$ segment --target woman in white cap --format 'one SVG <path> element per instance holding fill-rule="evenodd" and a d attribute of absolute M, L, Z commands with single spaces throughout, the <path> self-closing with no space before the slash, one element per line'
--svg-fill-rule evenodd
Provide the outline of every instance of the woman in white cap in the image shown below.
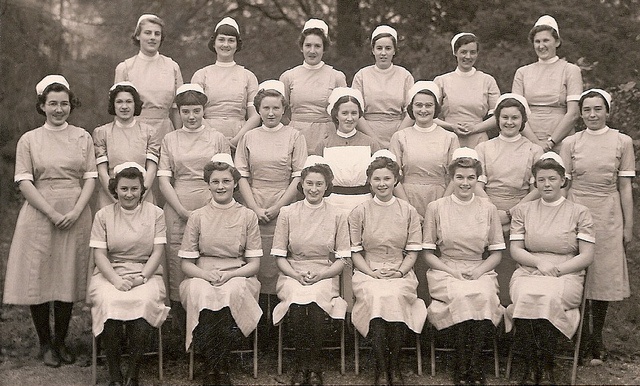
<path fill-rule="evenodd" d="M 155 180 L 160 153 L 160 140 L 154 127 L 143 122 L 138 121 L 135 117 L 140 115 L 143 103 L 137 90 L 131 82 L 121 82 L 112 86 L 109 92 L 108 114 L 115 115 L 114 121 L 98 127 L 92 133 L 94 144 L 100 189 L 98 191 L 97 210 L 107 205 L 117 201 L 109 191 L 109 180 L 114 177 L 114 166 L 129 161 L 135 162 L 144 166 L 146 170 L 144 183 L 145 189 L 144 199 L 152 203 L 155 203 L 153 194 L 150 190 Z"/>
<path fill-rule="evenodd" d="M 101 336 L 106 353 L 111 385 L 138 385 L 139 364 L 151 338 L 152 327 L 160 328 L 169 313 L 169 308 L 165 306 L 166 290 L 162 275 L 161 263 L 166 242 L 166 226 L 162 209 L 142 199 L 146 189 L 144 184 L 146 169 L 134 162 L 125 162 L 114 167 L 114 177 L 109 180 L 109 189 L 117 202 L 104 207 L 96 213 L 92 228 L 90 245 L 94 251 L 95 268 L 88 287 L 88 296 L 91 306 L 93 336 Z M 125 324 L 131 353 L 128 363 L 126 375 L 123 380 L 120 361 L 123 326 Z"/>
<path fill-rule="evenodd" d="M 255 105 L 262 120 L 262 125 L 243 136 L 238 146 L 235 157 L 235 164 L 242 177 L 239 182 L 239 189 L 245 205 L 256 213 L 259 221 L 263 252 L 258 277 L 261 283 L 261 293 L 272 295 L 276 293 L 276 283 L 279 271 L 274 258 L 271 253 L 274 232 L 277 218 L 281 208 L 293 202 L 297 194 L 297 187 L 303 167 L 307 157 L 307 149 L 304 136 L 292 127 L 283 125 L 281 121 L 286 105 L 284 84 L 276 80 L 267 80 L 259 85 L 259 90 L 254 100 Z"/>
<path fill-rule="evenodd" d="M 430 268 L 427 274 L 429 292 L 432 300 L 428 308 L 428 320 L 438 330 L 447 329 L 454 338 L 456 353 L 453 374 L 454 384 L 484 384 L 485 380 L 482 350 L 487 339 L 502 318 L 504 310 L 499 301 L 497 275 L 494 269 L 499 263 L 505 246 L 501 224 L 496 207 L 489 200 L 474 194 L 478 178 L 482 173 L 482 167 L 475 150 L 464 147 L 456 150 L 448 168 L 452 179 L 453 193 L 430 203 L 427 207 L 423 228 L 423 241 L 424 257 Z M 440 250 L 440 256 L 436 256 L 436 249 Z M 483 258 L 486 249 L 489 256 Z"/>
<path fill-rule="evenodd" d="M 478 177 L 478 193 L 487 196 L 493 204 L 497 207 L 505 238 L 508 239 L 508 232 L 511 221 L 511 209 L 520 203 L 533 200 L 538 197 L 538 192 L 533 185 L 532 166 L 539 159 L 543 152 L 542 148 L 521 135 L 530 112 L 526 99 L 522 95 L 507 93 L 500 96 L 495 106 L 494 112 L 495 122 L 499 128 L 500 132 L 499 136 L 488 141 L 478 144 L 476 150 L 483 168 L 482 175 Z M 507 290 L 511 276 L 516 267 L 515 261 L 509 257 L 509 246 L 507 246 L 500 263 L 496 268 L 500 286 L 503 290 L 500 294 L 501 303 L 506 306 L 511 302 Z"/>
<path fill-rule="evenodd" d="M 187 314 L 186 350 L 192 349 L 203 354 L 204 366 L 207 372 L 203 384 L 232 384 L 229 374 L 229 355 L 235 336 L 234 330 L 238 328 L 245 337 L 256 329 L 262 313 L 257 301 L 261 285 L 256 277 L 260 264 L 262 249 L 257 216 L 254 212 L 237 203 L 232 196 L 241 178 L 228 153 L 218 153 L 204 167 L 204 180 L 208 185 L 212 198 L 209 203 L 191 214 L 187 223 L 182 244 L 179 253 L 186 278 L 180 286 L 180 297 Z"/>
<path fill-rule="evenodd" d="M 387 150 L 382 150 L 374 154 L 366 172 L 374 197 L 356 207 L 348 217 L 350 233 L 352 257 L 355 270 L 353 277 L 353 289 L 356 299 L 352 314 L 353 324 L 361 335 L 370 337 L 375 360 L 374 384 L 403 384 L 400 367 L 399 354 L 407 328 L 416 333 L 420 333 L 425 323 L 427 311 L 424 302 L 415 295 L 418 282 L 413 267 L 421 248 L 421 232 L 420 217 L 416 210 L 407 202 L 394 196 L 393 191 L 400 178 L 400 167 L 395 161 L 395 156 Z"/>
<path fill-rule="evenodd" d="M 167 226 L 167 252 L 169 287 L 169 294 L 173 311 L 177 317 L 181 326 L 184 324 L 184 311 L 180 305 L 179 286 L 184 277 L 178 252 L 183 239 L 184 228 L 191 212 L 206 205 L 212 198 L 208 185 L 203 178 L 203 168 L 213 155 L 220 153 L 230 153 L 229 143 L 222 133 L 203 124 L 204 107 L 208 99 L 199 84 L 184 84 L 178 90 L 175 100 L 182 122 L 182 127 L 166 135 L 162 143 L 160 161 L 157 174 L 161 191 L 166 201 L 164 209 Z"/>
<path fill-rule="evenodd" d="M 382 147 L 388 148 L 391 137 L 399 128 L 410 126 L 410 120 L 405 113 L 408 102 L 406 98 L 408 91 L 414 84 L 414 78 L 405 68 L 394 65 L 392 61 L 397 51 L 397 44 L 398 36 L 396 30 L 386 25 L 381 25 L 374 30 L 371 37 L 371 43 L 372 53 L 375 59 L 375 64 L 361 69 L 355 75 L 351 86 L 360 91 L 364 99 L 364 116 L 359 120 L 358 129 L 373 138 L 379 140 Z"/>
<path fill-rule="evenodd" d="M 37 99 L 36 111 L 47 118 L 43 125 L 22 135 L 17 145 L 14 179 L 26 200 L 19 213 L 7 263 L 3 303 L 10 304 L 30 305 L 31 313 L 40 344 L 41 356 L 45 365 L 52 367 L 73 363 L 76 358 L 65 344 L 73 303 L 85 299 L 89 251 L 89 234 L 91 215 L 87 204 L 94 190 L 97 173 L 91 136 L 83 129 L 66 123 L 70 113 L 81 104 L 69 87 L 67 80 L 59 75 L 48 75 L 36 85 Z M 49 320 L 51 301 L 53 304 L 54 334 L 52 338 Z"/>
<path fill-rule="evenodd" d="M 328 99 L 333 89 L 337 87 L 346 87 L 346 77 L 343 73 L 326 64 L 322 61 L 323 55 L 330 45 L 329 28 L 324 21 L 317 19 L 309 19 L 305 24 L 298 40 L 299 46 L 304 58 L 303 64 L 286 71 L 279 77 L 285 86 L 285 96 L 289 102 L 291 117 L 290 125 L 301 131 L 305 138 L 309 155 L 315 153 L 318 143 L 336 130 L 326 109 Z"/>
<path fill-rule="evenodd" d="M 327 333 L 324 320 L 328 316 L 333 319 L 345 319 L 347 303 L 340 295 L 340 275 L 351 256 L 347 215 L 336 207 L 327 203 L 323 198 L 331 193 L 333 174 L 323 157 L 313 155 L 308 157 L 303 170 L 299 187 L 305 198 L 288 206 L 283 207 L 277 222 L 271 254 L 275 256 L 280 272 L 277 283 L 277 291 L 280 301 L 273 311 L 273 325 L 281 324 L 288 313 L 286 324 L 293 333 L 293 340 L 295 348 L 294 371 L 291 381 L 291 385 L 323 385 L 322 373 L 323 363 L 320 352 Z"/>
<path fill-rule="evenodd" d="M 556 50 L 560 47 L 561 42 L 558 25 L 555 19 L 547 14 L 539 18 L 529 33 L 529 39 L 532 44 L 538 58 L 537 62 L 521 67 L 515 73 L 511 92 L 523 95 L 527 100 L 532 111 L 528 119 L 528 125 L 523 134 L 533 142 L 538 144 L 546 151 L 553 149 L 558 152 L 561 142 L 565 137 L 574 133 L 574 126 L 579 116 L 578 100 L 583 90 L 582 78 L 579 67 L 559 58 L 556 54 Z"/>
<path fill-rule="evenodd" d="M 224 17 L 216 26 L 208 44 L 209 50 L 215 53 L 216 59 L 214 63 L 196 71 L 191 79 L 191 83 L 198 83 L 203 89 L 209 100 L 205 106 L 205 120 L 208 125 L 223 133 L 234 148 L 243 134 L 259 125 L 260 119 L 253 104 L 253 100 L 257 91 L 258 83 L 256 76 L 250 71 L 235 62 L 235 54 L 241 50 L 243 45 L 238 24 L 233 18 Z"/>
<path fill-rule="evenodd" d="M 632 183 L 635 173 L 635 158 L 632 138 L 608 126 L 607 121 L 611 107 L 611 95 L 602 89 L 590 89 L 582 94 L 579 101 L 579 107 L 586 129 L 566 139 L 561 155 L 566 165 L 566 173 L 571 182 L 567 198 L 588 207 L 593 215 L 596 238 L 594 262 L 589 270 L 586 282 L 586 295 L 590 302 L 590 310 L 593 329 L 591 339 L 586 341 L 585 349 L 591 349 L 594 364 L 600 364 L 607 356 L 603 341 L 602 332 L 609 302 L 622 300 L 630 296 L 630 291 L 625 250 L 626 245 L 633 239 L 633 206 Z"/>
<path fill-rule="evenodd" d="M 447 130 L 457 134 L 461 146 L 473 148 L 479 143 L 488 140 L 487 131 L 495 127 L 495 121 L 488 116 L 500 95 L 500 91 L 494 78 L 490 75 L 478 70 L 474 67 L 480 48 L 478 38 L 473 33 L 463 32 L 455 35 L 451 41 L 452 50 L 457 62 L 455 71 L 438 76 L 433 80 L 442 90 L 442 114 L 437 123 Z"/>
<path fill-rule="evenodd" d="M 564 198 L 561 189 L 566 185 L 565 170 L 562 159 L 556 153 L 547 152 L 533 166 L 534 180 L 541 198 L 516 206 L 513 211 L 510 234 L 511 256 L 519 264 L 512 277 L 509 292 L 513 302 L 507 309 L 505 316 L 506 330 L 510 331 L 515 323 L 516 337 L 522 345 L 522 351 L 526 356 L 521 384 L 556 384 L 553 373 L 555 348 L 561 334 L 570 340 L 578 329 L 580 317 L 579 309 L 582 297 L 585 270 L 594 259 L 595 231 L 589 209 Z"/>

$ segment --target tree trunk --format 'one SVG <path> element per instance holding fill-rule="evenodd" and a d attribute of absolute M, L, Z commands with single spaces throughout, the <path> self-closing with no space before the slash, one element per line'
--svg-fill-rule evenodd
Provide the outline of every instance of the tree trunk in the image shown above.
<path fill-rule="evenodd" d="M 361 45 L 363 44 L 360 13 L 359 4 L 359 0 L 337 0 L 337 46 L 338 54 L 343 57 L 351 55 L 355 52 L 360 50 Z"/>

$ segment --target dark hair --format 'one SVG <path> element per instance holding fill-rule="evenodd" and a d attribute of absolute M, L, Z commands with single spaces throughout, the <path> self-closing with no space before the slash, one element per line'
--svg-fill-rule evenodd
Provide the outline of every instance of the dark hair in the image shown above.
<path fill-rule="evenodd" d="M 606 112 L 609 113 L 610 111 L 610 107 L 608 102 L 604 97 L 604 96 L 597 92 L 593 91 L 590 91 L 580 97 L 579 102 L 579 110 L 581 111 L 582 109 L 584 100 L 588 98 L 592 98 L 597 97 L 601 98 L 604 102 L 606 108 Z"/>
<path fill-rule="evenodd" d="M 232 36 L 236 38 L 237 44 L 236 49 L 236 53 L 241 51 L 243 45 L 242 40 L 239 33 L 235 28 L 231 26 L 226 24 L 221 24 L 210 38 L 207 46 L 209 50 L 215 53 L 215 41 L 219 35 L 223 35 Z"/>
<path fill-rule="evenodd" d="M 354 97 L 350 95 L 344 95 L 337 100 L 334 104 L 331 111 L 331 118 L 337 128 L 339 124 L 337 117 L 339 111 L 339 107 L 343 104 L 348 103 L 346 102 L 351 102 L 355 103 L 358 108 L 359 116 L 362 117 L 363 115 L 363 110 L 361 105 L 360 107 L 360 102 Z"/>
<path fill-rule="evenodd" d="M 37 96 L 36 110 L 40 115 L 47 116 L 41 106 L 45 104 L 47 97 L 48 93 L 53 92 L 65 92 L 69 95 L 70 111 L 71 112 L 76 108 L 81 106 L 80 101 L 70 89 L 63 85 L 59 83 L 53 83 L 45 88 L 42 94 Z"/>
<path fill-rule="evenodd" d="M 395 37 L 389 33 L 381 33 L 377 35 L 372 39 L 371 44 L 372 50 L 375 46 L 375 43 L 380 39 L 386 37 L 392 38 L 391 39 L 397 55 L 397 41 Z"/>
<path fill-rule="evenodd" d="M 519 131 L 522 132 L 528 119 L 526 112 L 526 108 L 519 101 L 514 98 L 506 98 L 497 105 L 494 111 L 494 117 L 499 130 L 500 125 L 499 118 L 502 109 L 509 107 L 517 107 L 520 112 L 522 116 L 522 122 Z"/>
<path fill-rule="evenodd" d="M 537 25 L 532 28 L 529 33 L 529 39 L 530 43 L 533 43 L 535 35 L 540 32 L 545 31 L 549 31 L 555 40 L 559 41 L 558 49 L 562 44 L 562 41 L 559 36 L 557 32 L 553 27 L 546 25 Z"/>
<path fill-rule="evenodd" d="M 137 24 L 135 31 L 131 37 L 134 44 L 139 47 L 140 45 L 138 38 L 141 32 L 143 23 L 148 22 L 161 26 L 161 39 L 159 47 L 161 46 L 164 41 L 165 37 L 164 28 L 165 24 L 163 20 L 159 17 L 156 16 L 151 18 L 146 18 Z"/>
<path fill-rule="evenodd" d="M 421 94 L 423 94 L 428 95 L 433 97 L 435 104 L 434 118 L 438 117 L 441 111 L 441 106 L 435 94 L 430 90 L 424 89 L 425 90 L 421 90 L 415 95 Z M 415 120 L 415 117 L 413 109 L 413 104 L 415 97 L 416 96 L 414 95 L 407 107 L 407 113 L 411 119 Z"/>
<path fill-rule="evenodd" d="M 179 94 L 175 97 L 174 101 L 179 108 L 186 105 L 200 105 L 204 107 L 207 103 L 208 99 L 206 95 L 193 90 L 189 90 Z"/>
<path fill-rule="evenodd" d="M 332 193 L 333 185 L 333 180 L 334 176 L 331 169 L 328 165 L 324 164 L 314 164 L 303 169 L 301 173 L 301 178 L 296 189 L 303 194 L 303 183 L 306 177 L 311 173 L 318 173 L 323 175 L 325 182 L 327 187 L 323 197 L 328 197 Z"/>
<path fill-rule="evenodd" d="M 210 181 L 211 176 L 214 171 L 226 171 L 228 170 L 231 174 L 233 178 L 235 184 L 237 184 L 241 177 L 241 176 L 238 170 L 227 163 L 215 161 L 210 161 L 204 166 L 203 175 L 204 181 L 208 184 Z"/>
<path fill-rule="evenodd" d="M 538 171 L 543 170 L 553 170 L 557 172 L 561 177 L 566 179 L 561 188 L 565 188 L 568 184 L 568 179 L 565 178 L 565 172 L 565 168 L 561 165 L 555 160 L 550 158 L 545 159 L 541 159 L 534 163 L 531 170 L 534 177 L 534 187 L 538 188 L 537 187 L 537 181 L 536 179 Z"/>
<path fill-rule="evenodd" d="M 471 43 L 476 43 L 478 53 L 480 50 L 480 46 L 478 38 L 474 35 L 468 34 L 466 34 L 458 38 L 454 44 L 454 52 L 457 53 L 458 49 L 462 46 Z"/>
<path fill-rule="evenodd" d="M 367 184 L 370 184 L 370 179 L 375 170 L 382 169 L 386 168 L 392 172 L 396 180 L 396 186 L 401 180 L 400 168 L 397 162 L 394 161 L 390 158 L 383 156 L 382 157 L 378 157 L 373 161 L 371 162 L 366 171 L 367 180 Z"/>
<path fill-rule="evenodd" d="M 114 198 L 118 199 L 117 186 L 120 180 L 124 178 L 127 179 L 138 179 L 141 185 L 140 201 L 144 195 L 146 191 L 144 184 L 144 178 L 142 172 L 138 169 L 134 167 L 128 167 L 117 173 L 114 177 L 109 179 L 108 188 L 109 192 L 114 196 Z"/>
<path fill-rule="evenodd" d="M 474 169 L 477 176 L 481 176 L 483 172 L 482 169 L 482 165 L 480 161 L 472 158 L 466 157 L 463 157 L 452 160 L 448 167 L 448 172 L 450 176 L 453 176 L 458 168 L 467 168 Z"/>
<path fill-rule="evenodd" d="M 143 103 L 138 92 L 134 87 L 127 85 L 118 85 L 112 90 L 110 90 L 109 94 L 108 113 L 111 115 L 116 115 L 115 108 L 115 100 L 117 96 L 120 92 L 126 92 L 132 95 L 134 102 L 134 116 L 139 116 L 142 110 Z"/>
<path fill-rule="evenodd" d="M 319 28 L 312 28 L 305 30 L 299 35 L 298 44 L 301 50 L 305 40 L 307 36 L 311 35 L 315 35 L 321 37 L 323 44 L 323 50 L 326 52 L 331 44 L 329 37 L 325 35 L 323 30 Z"/>
<path fill-rule="evenodd" d="M 269 97 L 277 97 L 281 99 L 282 104 L 283 108 L 287 106 L 285 97 L 277 91 L 272 89 L 262 89 L 257 92 L 253 102 L 255 109 L 259 110 L 262 102 L 264 98 Z"/>

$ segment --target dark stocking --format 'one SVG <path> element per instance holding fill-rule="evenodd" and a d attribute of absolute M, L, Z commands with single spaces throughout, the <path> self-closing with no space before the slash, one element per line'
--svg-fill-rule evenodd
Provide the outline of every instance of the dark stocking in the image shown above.
<path fill-rule="evenodd" d="M 538 370 L 536 363 L 537 359 L 535 343 L 536 345 L 535 334 L 531 319 L 518 319 L 517 317 L 514 321 L 518 343 L 518 351 L 524 356 L 524 363 L 521 384 L 529 383 L 532 378 L 532 363 L 534 366 L 537 372 Z"/>
<path fill-rule="evenodd" d="M 127 379 L 138 379 L 139 367 L 141 360 L 146 348 L 147 348 L 150 340 L 150 336 L 153 328 L 145 319 L 141 318 L 135 320 L 126 322 L 127 337 L 130 348 L 130 357 L 129 366 L 127 372 Z"/>
<path fill-rule="evenodd" d="M 105 322 L 103 331 L 101 335 L 101 342 L 104 346 L 111 382 L 122 382 L 122 376 L 120 363 L 122 336 L 122 329 L 123 321 L 109 319 Z"/>
<path fill-rule="evenodd" d="M 403 384 L 402 374 L 400 368 L 400 353 L 401 347 L 405 340 L 405 335 L 406 325 L 401 322 L 391 322 L 387 324 L 387 331 L 389 351 L 388 377 L 392 385 L 397 384 Z"/>
<path fill-rule="evenodd" d="M 470 354 L 472 346 L 469 340 L 471 325 L 471 321 L 464 321 L 451 327 L 454 334 L 455 358 L 453 374 L 454 383 L 459 383 L 466 382 L 469 376 L 470 362 Z"/>
<path fill-rule="evenodd" d="M 375 359 L 376 367 L 375 369 L 376 383 L 378 382 L 378 377 L 382 374 L 386 374 L 388 366 L 387 361 L 388 344 L 385 322 L 382 318 L 375 318 L 370 321 L 369 335 L 371 340 L 372 350 Z"/>
<path fill-rule="evenodd" d="M 63 345 L 66 338 L 72 314 L 73 303 L 69 302 L 54 301 L 54 320 L 55 342 L 59 346 Z"/>
<path fill-rule="evenodd" d="M 46 348 L 51 346 L 51 334 L 49 322 L 49 303 L 42 303 L 44 304 L 32 305 L 31 304 L 30 309 L 32 318 L 38 337 L 41 350 L 45 350 Z"/>
<path fill-rule="evenodd" d="M 594 358 L 603 359 L 604 353 L 605 351 L 602 334 L 608 308 L 609 302 L 603 301 L 591 300 L 592 322 L 593 326 L 592 345 L 592 350 Z"/>
<path fill-rule="evenodd" d="M 485 379 L 484 370 L 484 364 L 482 360 L 482 351 L 493 326 L 491 320 L 470 321 L 468 329 L 468 340 L 471 346 L 468 372 L 470 380 L 476 383 L 484 383 Z"/>
<path fill-rule="evenodd" d="M 216 372 L 228 373 L 228 357 L 232 346 L 233 336 L 232 331 L 234 323 L 229 307 L 226 307 L 218 311 L 214 311 L 206 309 L 201 311 L 199 317 L 199 322 L 194 332 L 194 341 L 201 349 L 204 356 L 204 361 L 209 373 Z"/>

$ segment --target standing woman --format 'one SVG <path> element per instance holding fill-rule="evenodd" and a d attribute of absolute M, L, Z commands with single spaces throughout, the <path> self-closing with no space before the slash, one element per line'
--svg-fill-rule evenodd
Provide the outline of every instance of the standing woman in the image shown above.
<path fill-rule="evenodd" d="M 531 113 L 528 119 L 528 126 L 523 133 L 528 139 L 542 147 L 546 151 L 552 150 L 559 151 L 562 140 L 569 135 L 575 133 L 574 126 L 579 115 L 578 100 L 583 90 L 582 78 L 579 67 L 559 58 L 556 53 L 562 42 L 560 38 L 558 25 L 555 19 L 547 14 L 538 19 L 529 34 L 529 39 L 533 46 L 538 58 L 537 62 L 518 68 L 515 74 L 511 92 L 525 96 L 530 105 Z"/>
<path fill-rule="evenodd" d="M 279 271 L 271 251 L 277 217 L 282 207 L 291 203 L 295 200 L 302 170 L 307 157 L 307 149 L 304 136 L 290 126 L 284 126 L 281 122 L 286 103 L 283 82 L 269 79 L 261 84 L 254 100 L 255 105 L 262 120 L 262 125 L 243 136 L 239 143 L 235 157 L 235 164 L 242 177 L 239 182 L 239 189 L 245 205 L 257 214 L 260 225 L 263 253 L 258 277 L 261 283 L 261 292 L 265 294 L 275 294 L 277 277 Z"/>
<path fill-rule="evenodd" d="M 135 117 L 140 115 L 142 108 L 142 100 L 134 85 L 129 82 L 121 82 L 112 86 L 109 93 L 108 113 L 115 116 L 114 121 L 96 128 L 93 132 L 93 137 L 98 174 L 100 185 L 97 204 L 99 209 L 117 201 L 109 192 L 109 181 L 115 175 L 113 170 L 114 166 L 129 161 L 144 165 L 146 170 L 144 183 L 145 191 L 143 198 L 154 204 L 154 197 L 150 190 L 155 180 L 160 153 L 160 139 L 155 128 L 145 123 L 136 121 Z"/>
<path fill-rule="evenodd" d="M 431 324 L 438 330 L 449 328 L 455 339 L 456 357 L 453 374 L 455 384 L 485 384 L 484 365 L 481 354 L 488 336 L 501 320 L 504 310 L 499 301 L 497 275 L 494 270 L 500 261 L 502 252 L 505 248 L 502 229 L 496 207 L 487 198 L 475 196 L 474 192 L 482 167 L 474 150 L 469 148 L 459 148 L 454 152 L 453 159 L 449 166 L 449 172 L 452 177 L 453 194 L 439 199 L 429 204 L 425 215 L 423 245 L 426 261 L 430 268 L 427 274 L 429 291 L 432 301 L 428 309 L 428 317 Z M 440 256 L 435 256 L 436 249 L 440 250 Z M 489 256 L 483 258 L 486 249 Z"/>
<path fill-rule="evenodd" d="M 150 339 L 152 327 L 160 328 L 169 313 L 169 308 L 165 306 L 166 289 L 163 281 L 161 264 L 166 240 L 166 227 L 162 209 L 142 199 L 146 189 L 144 184 L 146 169 L 134 162 L 127 162 L 114 167 L 114 176 L 109 183 L 109 189 L 118 202 L 104 207 L 96 213 L 91 233 L 90 245 L 93 249 L 96 266 L 88 287 L 92 318 L 92 328 L 94 336 L 102 335 L 106 353 L 111 385 L 122 384 L 123 380 L 120 363 L 120 354 L 122 342 L 122 327 L 126 326 L 131 353 L 124 385 L 138 385 L 139 364 Z"/>
<path fill-rule="evenodd" d="M 586 295 L 590 302 L 593 329 L 590 341 L 590 346 L 594 364 L 599 364 L 608 357 L 603 341 L 602 332 L 609 302 L 622 300 L 630 296 L 630 291 L 625 251 L 625 247 L 633 238 L 633 210 L 632 181 L 635 174 L 635 156 L 631 137 L 608 127 L 606 122 L 611 109 L 611 95 L 602 89 L 590 89 L 582 94 L 579 101 L 580 112 L 587 129 L 568 138 L 563 146 L 561 154 L 566 166 L 567 177 L 571 179 L 567 198 L 586 206 L 592 213 L 596 236 L 594 263 L 589 269 L 586 281 Z"/>
<path fill-rule="evenodd" d="M 91 215 L 87 204 L 94 190 L 97 174 L 91 136 L 83 129 L 66 123 L 70 113 L 81 104 L 69 87 L 67 80 L 59 75 L 48 75 L 36 85 L 37 98 L 36 111 L 47 118 L 45 124 L 22 135 L 17 145 L 15 174 L 14 179 L 26 200 L 19 213 L 8 258 L 3 301 L 7 304 L 30 305 L 32 319 L 39 339 L 41 354 L 44 364 L 51 367 L 58 367 L 62 363 L 69 364 L 75 362 L 75 355 L 66 347 L 65 342 L 74 302 L 85 299 Z M 53 302 L 54 334 L 52 338 L 49 320 L 51 302 Z"/>
<path fill-rule="evenodd" d="M 360 91 L 364 98 L 364 116 L 358 121 L 358 129 L 373 138 L 378 140 L 383 148 L 388 148 L 391 137 L 400 127 L 410 126 L 409 118 L 405 117 L 405 111 L 408 104 L 406 97 L 409 90 L 414 84 L 414 78 L 405 68 L 394 65 L 392 61 L 397 51 L 397 31 L 388 25 L 381 25 L 374 30 L 371 37 L 372 53 L 375 59 L 375 64 L 359 70 L 354 76 L 352 87 Z"/>
<path fill-rule="evenodd" d="M 322 140 L 335 131 L 331 118 L 326 109 L 328 99 L 333 89 L 337 87 L 346 87 L 346 77 L 343 73 L 326 64 L 322 60 L 324 52 L 329 49 L 330 43 L 328 26 L 324 21 L 317 19 L 310 19 L 305 24 L 299 38 L 299 45 L 304 58 L 303 64 L 284 72 L 280 77 L 285 86 L 285 96 L 289 102 L 291 117 L 290 125 L 299 130 L 305 137 L 309 154 L 314 154 L 318 145 Z"/>
<path fill-rule="evenodd" d="M 420 249 L 420 217 L 416 210 L 407 202 L 393 196 L 393 189 L 400 179 L 400 167 L 391 157 L 395 157 L 389 152 L 385 150 L 375 153 L 366 173 L 374 197 L 356 207 L 348 217 L 350 233 L 352 257 L 355 270 L 353 277 L 353 290 L 356 298 L 351 320 L 360 334 L 371 337 L 372 347 L 376 363 L 374 381 L 376 385 L 386 383 L 391 385 L 403 383 L 399 357 L 400 348 L 407 328 L 416 333 L 421 333 L 427 314 L 425 303 L 415 295 L 418 282 L 413 267 Z"/>
<path fill-rule="evenodd" d="M 325 317 L 344 320 L 348 303 L 340 296 L 340 274 L 351 256 L 347 216 L 339 208 L 327 203 L 324 199 L 331 191 L 333 175 L 330 168 L 321 156 L 309 156 L 301 173 L 300 188 L 304 195 L 305 199 L 282 208 L 275 231 L 272 253 L 281 272 L 277 282 L 277 292 L 281 302 L 274 308 L 273 319 L 274 326 L 279 324 L 288 312 L 289 325 L 293 326 L 296 352 L 295 359 L 295 371 L 291 381 L 292 385 L 308 384 L 319 385 L 323 384 L 322 373 L 323 364 L 320 353 L 326 333 Z"/>
<path fill-rule="evenodd" d="M 485 194 L 497 208 L 505 237 L 508 240 L 508 231 L 511 221 L 511 209 L 520 203 L 536 198 L 538 193 L 533 184 L 532 165 L 539 159 L 543 152 L 542 148 L 521 135 L 530 113 L 526 99 L 521 95 L 510 93 L 505 93 L 498 99 L 494 112 L 495 121 L 500 130 L 499 136 L 488 141 L 479 144 L 476 148 L 483 170 L 482 175 L 478 177 L 478 194 Z M 504 289 L 508 288 L 511 276 L 516 268 L 516 262 L 510 257 L 508 244 L 500 263 L 496 268 L 500 288 Z M 508 305 L 510 299 L 507 291 L 503 290 L 500 295 L 502 305 Z"/>
<path fill-rule="evenodd" d="M 183 236 L 185 226 L 191 212 L 206 205 L 211 199 L 211 194 L 207 184 L 203 178 L 203 168 L 213 155 L 220 153 L 230 153 L 230 146 L 223 134 L 203 124 L 204 107 L 208 99 L 198 84 L 184 84 L 178 90 L 175 100 L 179 110 L 183 126 L 167 135 L 162 142 L 160 164 L 157 172 L 160 189 L 166 201 L 164 209 L 167 226 L 167 234 L 168 244 L 167 253 L 169 284 L 169 294 L 172 306 L 179 319 L 185 315 L 180 303 L 179 286 L 184 277 L 181 267 L 181 259 L 178 255 Z"/>
<path fill-rule="evenodd" d="M 234 148 L 243 134 L 258 126 L 260 119 L 253 104 L 253 100 L 257 91 L 258 83 L 256 76 L 250 71 L 235 62 L 235 54 L 241 50 L 243 44 L 237 22 L 229 17 L 225 17 L 217 24 L 208 44 L 208 49 L 216 54 L 216 63 L 197 70 L 191 78 L 191 83 L 200 84 L 208 98 L 204 113 L 206 123 L 211 127 L 223 133 Z"/>
<path fill-rule="evenodd" d="M 460 146 L 474 148 L 479 143 L 488 140 L 487 131 L 495 127 L 495 121 L 488 116 L 500 95 L 500 91 L 494 78 L 490 75 L 478 70 L 474 66 L 480 49 L 477 37 L 472 33 L 463 32 L 454 36 L 450 43 L 457 62 L 456 70 L 436 77 L 434 81 L 442 91 L 442 119 L 436 122 L 442 127 L 458 135 Z"/>

